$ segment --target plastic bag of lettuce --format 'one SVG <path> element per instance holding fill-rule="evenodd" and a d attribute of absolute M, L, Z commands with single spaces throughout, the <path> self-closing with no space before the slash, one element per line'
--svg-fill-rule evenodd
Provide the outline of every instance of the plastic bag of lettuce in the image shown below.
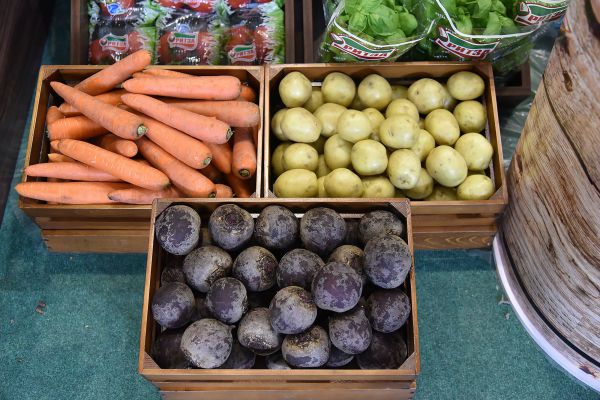
<path fill-rule="evenodd" d="M 525 62 L 536 36 L 535 32 L 547 22 L 561 18 L 567 8 L 568 0 L 422 0 L 423 6 L 416 10 L 417 18 L 428 21 L 435 20 L 436 28 L 431 30 L 425 39 L 420 42 L 409 55 L 410 59 L 445 60 L 483 60 L 492 62 L 496 73 L 504 74 L 518 67 Z"/>
<path fill-rule="evenodd" d="M 425 37 L 431 28 L 433 21 L 417 20 L 415 13 L 421 0 L 328 0 L 324 3 L 326 15 L 330 14 L 329 21 L 320 49 L 321 60 L 325 62 L 354 62 L 377 61 L 394 61 Z"/>

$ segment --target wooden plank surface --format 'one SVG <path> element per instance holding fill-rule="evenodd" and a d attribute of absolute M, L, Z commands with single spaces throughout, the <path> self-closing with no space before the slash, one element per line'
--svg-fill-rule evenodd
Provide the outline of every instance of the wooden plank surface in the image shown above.
<path fill-rule="evenodd" d="M 72 230 L 62 229 L 60 230 L 42 230 L 42 237 L 49 251 L 54 252 L 97 253 L 146 253 L 148 244 L 148 229 L 132 230 Z"/>
<path fill-rule="evenodd" d="M 582 0 L 573 0 L 568 10 L 565 34 L 557 42 L 552 54 L 509 170 L 508 180 L 510 203 L 502 223 L 507 249 L 512 259 L 515 271 L 526 293 L 550 327 L 576 349 L 598 364 L 600 360 L 600 159 L 600 51 L 599 21 L 593 15 L 591 6 Z"/>

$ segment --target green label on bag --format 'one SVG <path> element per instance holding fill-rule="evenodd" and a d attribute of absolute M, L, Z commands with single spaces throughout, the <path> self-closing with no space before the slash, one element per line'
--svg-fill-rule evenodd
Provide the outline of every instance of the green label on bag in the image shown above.
<path fill-rule="evenodd" d="M 459 57 L 472 60 L 482 60 L 495 49 L 499 42 L 499 41 L 484 43 L 478 43 L 467 40 L 458 36 L 454 32 L 442 27 L 438 27 L 439 35 L 435 40 L 435 43 L 439 45 L 445 51 L 456 55 Z"/>
<path fill-rule="evenodd" d="M 169 48 L 180 48 L 184 50 L 193 50 L 197 48 L 198 42 L 198 37 L 197 33 L 171 32 L 168 37 Z"/>
<path fill-rule="evenodd" d="M 228 52 L 228 56 L 231 63 L 240 62 L 252 62 L 256 61 L 256 49 L 254 43 L 249 45 L 236 45 Z"/>
<path fill-rule="evenodd" d="M 127 35 L 119 36 L 108 34 L 101 38 L 99 42 L 101 47 L 103 51 L 107 51 L 124 52 L 128 51 L 129 47 L 128 39 Z"/>
<path fill-rule="evenodd" d="M 518 12 L 514 19 L 518 23 L 521 25 L 535 25 L 558 19 L 566 12 L 567 4 L 562 2 L 555 5 L 524 1 L 524 2 L 517 2 Z"/>
<path fill-rule="evenodd" d="M 395 49 L 374 49 L 360 43 L 350 36 L 343 34 L 338 34 L 331 32 L 330 33 L 332 40 L 331 46 L 355 57 L 358 59 L 367 61 L 384 60 L 391 57 L 395 51 Z"/>

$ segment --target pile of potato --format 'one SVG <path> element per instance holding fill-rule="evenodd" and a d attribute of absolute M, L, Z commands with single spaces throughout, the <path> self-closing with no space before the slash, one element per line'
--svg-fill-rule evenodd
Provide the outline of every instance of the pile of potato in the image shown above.
<path fill-rule="evenodd" d="M 445 84 L 430 78 L 419 79 L 408 87 L 390 84 L 388 80 L 377 74 L 369 74 L 357 85 L 351 77 L 340 72 L 333 72 L 327 75 L 320 86 L 316 86 L 302 73 L 295 71 L 286 75 L 279 84 L 279 94 L 285 107 L 273 114 L 270 131 L 281 142 L 273 151 L 270 162 L 276 179 L 273 188 L 277 197 L 353 197 L 378 198 L 407 197 L 414 200 L 488 200 L 494 193 L 494 183 L 484 172 L 489 168 L 493 153 L 492 146 L 483 134 L 487 121 L 486 110 L 479 99 L 484 95 L 485 81 L 475 73 L 462 71 L 450 76 Z"/>

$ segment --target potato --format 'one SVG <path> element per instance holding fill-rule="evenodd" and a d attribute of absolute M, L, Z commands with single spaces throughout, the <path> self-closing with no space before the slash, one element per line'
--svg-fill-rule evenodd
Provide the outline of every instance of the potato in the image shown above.
<path fill-rule="evenodd" d="M 322 176 L 317 179 L 318 190 L 318 197 L 320 198 L 324 198 L 329 197 L 325 189 L 324 182 L 326 176 Z"/>
<path fill-rule="evenodd" d="M 283 163 L 283 155 L 285 151 L 292 143 L 290 142 L 283 142 L 275 148 L 271 157 L 270 163 L 273 169 L 275 176 L 281 175 L 285 170 Z"/>
<path fill-rule="evenodd" d="M 494 194 L 494 183 L 489 177 L 482 175 L 471 175 L 466 178 L 463 183 L 460 184 L 457 189 L 457 197 L 461 200 L 487 200 Z"/>
<path fill-rule="evenodd" d="M 435 140 L 431 134 L 427 131 L 423 129 L 419 129 L 418 137 L 415 145 L 410 148 L 420 158 L 421 162 L 425 161 L 429 153 L 435 146 Z"/>
<path fill-rule="evenodd" d="M 352 102 L 349 107 L 351 109 L 357 110 L 361 111 L 365 109 L 366 107 L 361 101 L 357 93 L 354 98 Z"/>
<path fill-rule="evenodd" d="M 318 190 L 316 174 L 314 172 L 302 169 L 294 169 L 283 172 L 276 180 L 273 187 L 274 193 L 277 197 L 285 198 L 286 197 L 297 198 L 312 197 L 316 197 Z"/>
<path fill-rule="evenodd" d="M 325 177 L 324 184 L 325 190 L 329 197 L 351 197 L 349 198 L 361 197 L 363 190 L 363 186 L 360 177 L 348 169 L 346 168 L 337 168 Z"/>
<path fill-rule="evenodd" d="M 479 133 L 466 133 L 457 140 L 454 147 L 464 158 L 470 171 L 478 171 L 487 169 L 490 164 L 493 153 L 493 147 L 485 137 Z"/>
<path fill-rule="evenodd" d="M 358 87 L 358 97 L 361 103 L 367 107 L 371 107 L 380 110 L 386 107 L 392 101 L 392 90 L 391 86 L 387 80 L 378 74 L 370 74 L 362 80 Z"/>
<path fill-rule="evenodd" d="M 380 125 L 379 136 L 381 142 L 387 146 L 394 149 L 406 148 L 410 148 L 416 144 L 419 134 L 418 123 L 407 115 L 394 115 L 389 117 Z"/>
<path fill-rule="evenodd" d="M 351 162 L 354 170 L 359 174 L 363 176 L 377 175 L 382 173 L 386 170 L 388 161 L 386 147 L 379 142 L 369 139 L 368 139 L 357 142 L 352 148 L 351 153 Z"/>
<path fill-rule="evenodd" d="M 483 95 L 485 88 L 485 84 L 482 78 L 478 75 L 472 72 L 466 71 L 462 71 L 454 74 L 447 81 L 448 92 L 455 98 L 462 101 L 475 99 Z"/>
<path fill-rule="evenodd" d="M 281 122 L 285 114 L 288 109 L 287 108 L 283 108 L 275 113 L 272 118 L 270 128 L 271 131 L 280 141 L 284 141 L 288 140 L 283 133 L 281 127 Z"/>
<path fill-rule="evenodd" d="M 307 101 L 301 106 L 309 111 L 309 112 L 314 113 L 317 108 L 324 104 L 323 95 L 320 87 L 312 87 L 311 95 Z"/>
<path fill-rule="evenodd" d="M 287 147 L 287 148 L 284 152 L 282 159 L 283 167 L 285 170 L 296 169 L 304 169 L 314 171 L 317 169 L 319 156 L 316 150 L 308 144 L 302 143 L 294 143 Z"/>
<path fill-rule="evenodd" d="M 392 100 L 401 99 L 407 99 L 408 97 L 408 89 L 406 86 L 400 85 L 391 85 L 392 91 Z"/>
<path fill-rule="evenodd" d="M 356 93 L 356 86 L 353 80 L 348 75 L 338 72 L 332 72 L 327 75 L 323 81 L 322 86 L 322 90 L 324 101 L 339 104 L 347 108 L 352 102 Z"/>
<path fill-rule="evenodd" d="M 324 145 L 327 139 L 327 138 L 321 135 L 320 135 L 318 139 L 316 141 L 309 143 L 308 144 L 316 150 L 318 154 L 323 154 L 324 150 Z"/>
<path fill-rule="evenodd" d="M 342 113 L 347 110 L 346 107 L 333 103 L 326 103 L 321 106 L 314 111 L 314 116 L 320 120 L 322 124 L 322 129 L 321 136 L 329 137 L 336 133 L 336 129 L 338 120 Z"/>
<path fill-rule="evenodd" d="M 443 108 L 447 110 L 452 111 L 456 105 L 458 100 L 453 97 L 452 96 L 448 90 L 447 84 L 441 84 L 444 89 L 444 103 Z"/>
<path fill-rule="evenodd" d="M 381 124 L 385 119 L 385 118 L 381 112 L 374 108 L 367 108 L 362 111 L 368 116 L 371 126 L 371 139 L 379 141 L 379 128 Z"/>
<path fill-rule="evenodd" d="M 434 183 L 432 177 L 428 174 L 426 169 L 421 168 L 417 184 L 412 188 L 404 191 L 407 197 L 411 199 L 420 200 L 425 198 L 431 194 L 433 190 Z"/>
<path fill-rule="evenodd" d="M 436 109 L 428 114 L 425 119 L 425 128 L 433 137 L 438 145 L 448 145 L 452 146 L 460 136 L 460 130 L 458 122 L 452 113 L 445 109 Z"/>
<path fill-rule="evenodd" d="M 417 185 L 421 168 L 421 163 L 418 156 L 413 151 L 406 149 L 401 149 L 393 152 L 389 157 L 387 170 L 388 176 L 391 182 L 396 188 L 403 189 L 411 189 Z"/>
<path fill-rule="evenodd" d="M 436 80 L 428 78 L 422 78 L 411 84 L 408 90 L 408 99 L 413 102 L 421 114 L 427 114 L 436 109 L 443 108 L 444 104 L 445 95 L 443 86 Z"/>
<path fill-rule="evenodd" d="M 477 132 L 481 132 L 485 127 L 487 121 L 486 110 L 480 102 L 472 100 L 467 101 L 463 101 L 456 106 L 453 112 L 462 133 Z"/>
<path fill-rule="evenodd" d="M 336 132 L 345 140 L 354 143 L 368 138 L 371 133 L 371 124 L 367 115 L 360 111 L 349 109 L 340 115 L 336 128 Z"/>
<path fill-rule="evenodd" d="M 348 167 L 351 163 L 351 152 L 353 144 L 341 138 L 340 134 L 336 134 L 327 139 L 324 149 L 324 156 L 327 166 L 332 169 Z"/>
<path fill-rule="evenodd" d="M 425 122 L 423 118 L 420 118 L 418 122 L 419 128 L 421 129 L 425 129 Z"/>
<path fill-rule="evenodd" d="M 457 186 L 463 182 L 467 176 L 467 166 L 465 161 L 460 154 L 450 146 L 443 145 L 433 149 L 428 156 L 426 160 L 426 168 L 431 177 L 437 181 L 440 184 L 447 187 L 453 187 Z"/>
<path fill-rule="evenodd" d="M 280 96 L 283 102 L 288 108 L 302 106 L 311 97 L 312 87 L 310 80 L 300 72 L 294 71 L 295 72 L 288 73 L 281 81 L 278 88 Z"/>
<path fill-rule="evenodd" d="M 450 201 L 457 200 L 456 188 L 450 188 L 435 184 L 433 190 L 431 194 L 424 199 L 430 201 Z"/>
<path fill-rule="evenodd" d="M 318 165 L 316 171 L 317 177 L 319 178 L 324 176 L 330 173 L 331 171 L 325 160 L 325 156 L 323 155 L 319 155 L 318 161 Z"/>
<path fill-rule="evenodd" d="M 295 107 L 286 111 L 281 122 L 281 127 L 283 134 L 287 139 L 295 142 L 310 143 L 316 141 L 321 133 L 322 127 L 320 120 L 315 117 L 308 111 L 300 107 Z"/>
<path fill-rule="evenodd" d="M 363 198 L 391 198 L 395 197 L 396 189 L 386 176 L 381 175 L 377 176 L 366 177 L 362 178 L 363 188 Z"/>
<path fill-rule="evenodd" d="M 417 121 L 419 120 L 419 112 L 416 106 L 412 102 L 407 99 L 398 99 L 392 101 L 388 106 L 385 113 L 386 119 L 392 116 L 401 114 L 406 115 Z"/>

